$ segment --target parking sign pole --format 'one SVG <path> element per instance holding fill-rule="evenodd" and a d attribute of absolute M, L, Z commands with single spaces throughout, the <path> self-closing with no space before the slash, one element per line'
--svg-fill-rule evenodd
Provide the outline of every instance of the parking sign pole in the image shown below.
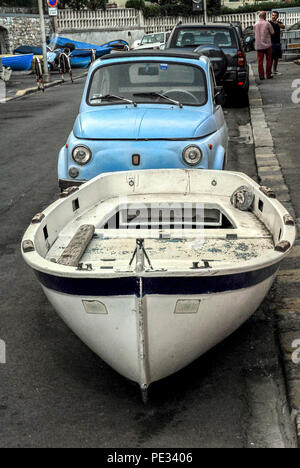
<path fill-rule="evenodd" d="M 203 18 L 204 24 L 207 24 L 207 0 L 203 0 Z"/>
<path fill-rule="evenodd" d="M 192 0 L 193 2 L 193 11 L 195 12 L 202 13 L 203 15 L 203 24 L 207 24 L 207 0 Z"/>
<path fill-rule="evenodd" d="M 43 59 L 43 63 L 44 81 L 49 83 L 50 79 L 50 75 L 48 70 L 47 51 L 46 40 L 45 25 L 43 7 L 42 0 L 38 0 L 39 13 L 40 17 L 40 21 L 41 37 L 42 41 Z"/>

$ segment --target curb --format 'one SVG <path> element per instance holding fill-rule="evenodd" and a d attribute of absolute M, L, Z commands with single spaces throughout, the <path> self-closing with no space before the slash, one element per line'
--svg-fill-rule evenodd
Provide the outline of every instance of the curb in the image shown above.
<path fill-rule="evenodd" d="M 296 220 L 295 210 L 292 204 L 289 190 L 286 184 L 280 164 L 275 151 L 274 144 L 270 129 L 267 123 L 263 107 L 263 103 L 260 91 L 255 81 L 255 77 L 251 65 L 249 65 L 249 77 L 250 81 L 249 96 L 250 120 L 252 129 L 258 175 L 261 184 L 271 187 L 276 194 L 278 199 Z M 300 298 L 288 297 L 288 293 L 282 301 L 282 305 L 276 308 L 277 326 L 279 342 L 290 408 L 290 414 L 293 421 L 294 419 L 298 443 L 300 448 L 300 364 L 294 364 L 292 360 L 292 354 L 296 350 L 293 346 L 294 340 L 300 339 Z M 278 275 L 276 280 L 284 286 L 284 281 L 289 278 L 291 274 L 295 277 L 299 278 L 300 274 L 299 270 L 281 270 Z M 296 256 L 300 246 L 298 236 L 294 249 Z M 294 321 L 294 327 L 292 322 L 292 318 Z"/>
<path fill-rule="evenodd" d="M 254 74 L 251 65 L 249 65 L 249 77 L 250 81 L 249 98 L 251 124 L 253 135 L 253 139 L 255 147 L 255 155 L 259 179 L 260 179 L 262 185 L 270 186 L 275 192 L 279 201 L 281 202 L 294 218 L 296 219 L 295 211 L 292 205 L 289 190 L 285 182 L 281 168 L 275 152 L 273 140 L 271 133 L 265 118 L 262 99 L 258 86 L 256 84 Z"/>
<path fill-rule="evenodd" d="M 23 89 L 24 90 L 18 90 L 14 96 L 6 98 L 0 100 L 0 104 L 6 103 L 14 100 L 19 99 L 30 94 L 32 94 L 42 90 L 36 86 L 35 87 Z M 45 84 L 45 89 L 57 86 L 61 84 L 66 83 L 67 82 L 61 79 L 60 80 L 56 80 L 52 82 L 48 83 Z M 73 81 L 76 81 L 86 76 L 87 76 L 88 72 L 86 72 L 73 78 Z"/>

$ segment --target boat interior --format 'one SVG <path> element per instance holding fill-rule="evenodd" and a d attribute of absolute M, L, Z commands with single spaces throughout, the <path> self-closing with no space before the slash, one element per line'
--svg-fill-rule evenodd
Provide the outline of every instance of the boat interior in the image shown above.
<path fill-rule="evenodd" d="M 45 258 L 49 261 L 86 270 L 116 272 L 135 271 L 136 263 L 137 244 L 141 247 L 144 253 L 144 271 L 159 270 L 169 271 L 226 267 L 257 259 L 274 250 L 274 238 L 263 222 L 251 211 L 241 211 L 232 205 L 228 196 L 218 196 L 214 197 L 210 194 L 188 194 L 184 196 L 176 194 L 154 194 L 148 195 L 132 194 L 123 201 L 118 197 L 113 197 L 94 204 L 84 211 L 80 211 L 80 199 L 73 196 L 72 203 L 73 217 L 57 234 L 45 253 Z M 49 236 L 43 227 L 44 238 Z"/>

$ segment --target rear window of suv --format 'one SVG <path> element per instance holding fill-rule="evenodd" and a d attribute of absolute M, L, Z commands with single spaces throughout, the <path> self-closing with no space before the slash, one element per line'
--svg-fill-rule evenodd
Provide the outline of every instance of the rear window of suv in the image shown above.
<path fill-rule="evenodd" d="M 195 28 L 191 28 L 179 29 L 177 36 L 175 39 L 175 44 L 171 47 L 182 48 L 194 48 L 201 45 L 212 45 L 217 46 L 223 48 L 236 48 L 237 46 L 235 36 L 232 30 L 228 28 L 218 28 L 208 27 L 206 28 L 197 29 Z"/>

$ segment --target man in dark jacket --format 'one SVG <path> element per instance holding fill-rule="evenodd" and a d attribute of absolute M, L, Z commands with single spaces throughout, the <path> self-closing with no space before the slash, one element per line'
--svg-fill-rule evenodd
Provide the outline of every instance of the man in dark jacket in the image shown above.
<path fill-rule="evenodd" d="M 281 42 L 281 29 L 285 28 L 284 24 L 278 20 L 279 14 L 277 11 L 273 11 L 272 14 L 272 18 L 270 22 L 274 30 L 274 34 L 271 39 L 272 39 L 272 63 L 273 73 L 274 75 L 278 75 L 282 74 L 277 71 L 278 61 L 282 57 Z"/>

